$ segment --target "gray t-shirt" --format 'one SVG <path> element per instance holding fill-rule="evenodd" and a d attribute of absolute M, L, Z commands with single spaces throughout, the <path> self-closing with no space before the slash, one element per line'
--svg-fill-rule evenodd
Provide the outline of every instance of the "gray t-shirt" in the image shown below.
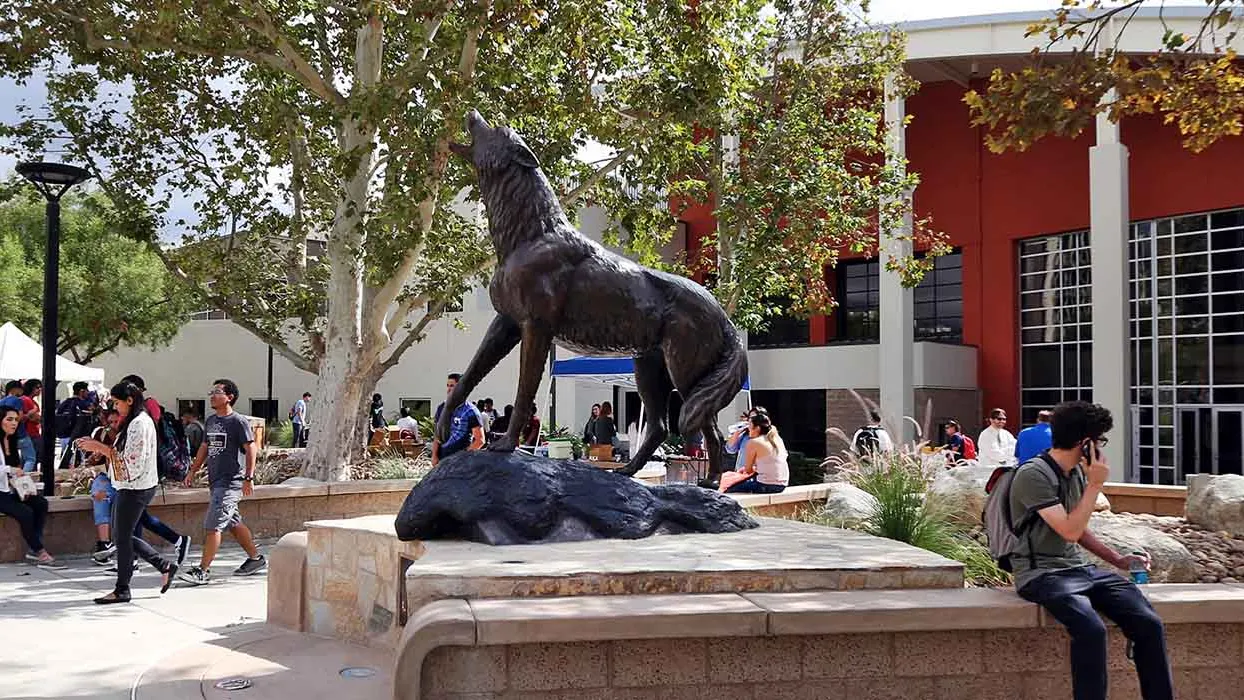
<path fill-rule="evenodd" d="M 207 446 L 207 464 L 210 488 L 241 488 L 246 462 L 245 446 L 254 440 L 253 431 L 248 420 L 235 412 L 226 416 L 212 415 L 207 417 L 204 430 L 204 441 Z"/>
<path fill-rule="evenodd" d="M 1088 563 L 1078 543 L 1067 541 L 1050 527 L 1036 512 L 1042 509 L 1061 503 L 1069 513 L 1082 498 L 1085 487 L 1085 478 L 1079 465 L 1068 474 L 1037 457 L 1027 462 L 1019 468 L 1011 485 L 1010 502 L 1012 521 L 1017 526 L 1027 518 L 1031 518 L 1026 528 L 1019 532 L 1017 549 L 1010 557 L 1017 591 L 1046 572 L 1084 566 Z"/>

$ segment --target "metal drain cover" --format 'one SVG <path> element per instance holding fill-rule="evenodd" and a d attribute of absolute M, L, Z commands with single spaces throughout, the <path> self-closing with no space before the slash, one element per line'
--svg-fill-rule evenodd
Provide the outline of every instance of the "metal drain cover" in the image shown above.
<path fill-rule="evenodd" d="M 231 679 L 221 680 L 213 685 L 218 690 L 231 691 L 243 690 L 251 688 L 253 684 L 250 679 L 242 678 L 233 678 Z"/>
<path fill-rule="evenodd" d="M 367 667 L 347 667 L 339 670 L 339 675 L 345 678 L 357 679 L 373 677 L 376 673 L 375 669 Z"/>

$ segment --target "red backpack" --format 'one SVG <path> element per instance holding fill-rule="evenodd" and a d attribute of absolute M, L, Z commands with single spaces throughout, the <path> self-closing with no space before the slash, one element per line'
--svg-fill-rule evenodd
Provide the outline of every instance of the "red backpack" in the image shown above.
<path fill-rule="evenodd" d="M 966 433 L 961 435 L 963 442 L 963 459 L 966 460 L 977 459 L 977 450 L 974 442 Z"/>

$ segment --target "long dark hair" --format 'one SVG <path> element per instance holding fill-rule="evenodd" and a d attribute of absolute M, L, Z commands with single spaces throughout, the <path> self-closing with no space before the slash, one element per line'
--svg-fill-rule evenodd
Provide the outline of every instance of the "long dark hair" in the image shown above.
<path fill-rule="evenodd" d="M 118 432 L 113 448 L 119 453 L 124 449 L 127 438 L 128 428 L 136 416 L 146 412 L 144 394 L 134 383 L 123 381 L 112 387 L 110 393 L 111 397 L 119 401 L 132 400 L 132 404 L 130 410 L 118 428 Z"/>
<path fill-rule="evenodd" d="M 19 455 L 18 439 L 16 430 L 12 435 L 5 434 L 0 427 L 0 438 L 3 442 L 3 451 L 5 455 Z M 0 423 L 11 412 L 17 414 L 20 418 L 20 411 L 10 406 L 0 407 Z M 4 468 L 7 463 L 7 459 L 0 459 L 0 468 Z"/>
<path fill-rule="evenodd" d="M 766 413 L 758 412 L 752 415 L 750 419 L 751 425 L 757 429 L 759 433 L 759 437 L 764 437 L 766 440 L 775 451 L 779 449 L 779 445 L 775 438 L 775 432 L 771 419 Z"/>

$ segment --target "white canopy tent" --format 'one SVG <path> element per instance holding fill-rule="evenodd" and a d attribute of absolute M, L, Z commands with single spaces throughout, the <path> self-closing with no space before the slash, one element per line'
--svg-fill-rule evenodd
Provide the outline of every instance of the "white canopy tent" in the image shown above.
<path fill-rule="evenodd" d="M 43 349 L 41 345 L 18 329 L 12 322 L 6 322 L 0 328 L 0 380 L 41 378 L 43 369 Z M 68 382 L 85 381 L 94 385 L 102 385 L 106 377 L 103 369 L 84 366 L 58 356 L 56 364 L 56 375 L 58 382 Z"/>

